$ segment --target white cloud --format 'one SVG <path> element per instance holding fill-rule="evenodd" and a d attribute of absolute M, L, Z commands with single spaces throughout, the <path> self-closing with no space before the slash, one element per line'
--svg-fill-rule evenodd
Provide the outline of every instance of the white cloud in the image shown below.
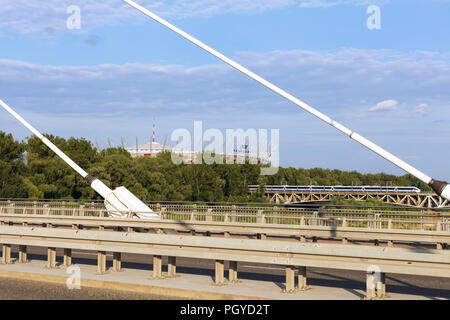
<path fill-rule="evenodd" d="M 370 111 L 383 111 L 396 110 L 399 103 L 398 102 L 398 101 L 390 99 L 391 100 L 385 100 L 378 103 L 373 107 L 368 110 Z"/>
<path fill-rule="evenodd" d="M 143 21 L 143 15 L 120 0 L 49 0 L 45 1 L 37 0 L 9 0 L 0 6 L 0 30 L 5 32 L 10 31 L 27 34 L 51 35 L 64 30 L 66 26 L 66 21 L 70 15 L 66 11 L 69 6 L 74 5 L 79 6 L 81 10 L 81 32 L 108 25 L 115 25 L 124 21 L 129 22 Z M 168 0 L 162 1 L 142 0 L 136 2 L 166 18 L 178 18 L 219 15 L 229 13 L 249 13 L 280 9 L 293 6 L 308 7 L 319 7 L 323 8 L 340 5 L 358 5 L 373 4 L 375 0 L 252 0 Z M 379 0 L 374 3 L 384 3 L 388 0 Z"/>
<path fill-rule="evenodd" d="M 46 114 L 58 113 L 63 114 L 85 113 L 89 115 L 108 115 L 112 117 L 120 117 L 130 113 L 138 114 L 156 111 L 175 114 L 182 112 L 205 114 L 231 112 L 270 114 L 274 112 L 295 113 L 299 111 L 281 98 L 242 75 L 235 70 L 221 63 L 190 68 L 179 65 L 153 65 L 136 63 L 120 64 L 105 64 L 89 66 L 44 66 L 20 61 L 0 59 L 0 86 L 3 98 L 13 101 L 14 105 Z M 321 111 L 331 114 L 350 114 L 354 117 L 367 117 L 369 105 L 371 111 L 393 111 L 401 105 L 417 105 L 417 101 L 425 101 L 439 109 L 450 101 L 450 59 L 447 54 L 433 55 L 433 60 L 426 55 L 413 53 L 408 54 L 384 50 L 345 49 L 325 52 L 303 51 L 277 51 L 265 53 L 244 52 L 239 54 L 235 59 L 252 70 Z M 425 112 L 426 106 L 420 105 L 415 112 Z M 380 97 L 393 97 L 380 102 Z M 371 116 L 377 113 L 370 112 Z"/>
<path fill-rule="evenodd" d="M 422 103 L 413 110 L 414 113 L 425 114 L 427 112 L 428 108 L 428 104 L 424 103 Z"/>

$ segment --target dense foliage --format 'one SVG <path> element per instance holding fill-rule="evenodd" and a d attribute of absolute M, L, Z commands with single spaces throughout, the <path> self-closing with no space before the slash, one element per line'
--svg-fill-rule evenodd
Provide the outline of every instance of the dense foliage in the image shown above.
<path fill-rule="evenodd" d="M 143 200 L 226 201 L 245 201 L 260 202 L 265 201 L 262 190 L 252 195 L 247 194 L 247 184 L 270 185 L 286 184 L 293 185 L 396 185 L 417 186 L 423 190 L 429 190 L 427 186 L 410 175 L 399 176 L 384 174 L 362 174 L 355 171 L 349 172 L 317 168 L 311 169 L 281 168 L 275 176 L 260 176 L 260 165 L 240 164 L 227 165 L 187 164 L 176 165 L 172 162 L 170 153 L 166 152 L 151 158 L 146 157 L 132 158 L 128 152 L 121 148 L 113 148 L 98 150 L 88 141 L 82 138 L 65 138 L 44 135 L 91 175 L 98 177 L 112 189 L 119 184 L 125 186 L 138 197 Z M 36 137 L 32 137 L 23 142 L 16 141 L 11 135 L 0 131 L 0 198 L 92 199 L 100 198 L 78 174 L 60 159 Z"/>

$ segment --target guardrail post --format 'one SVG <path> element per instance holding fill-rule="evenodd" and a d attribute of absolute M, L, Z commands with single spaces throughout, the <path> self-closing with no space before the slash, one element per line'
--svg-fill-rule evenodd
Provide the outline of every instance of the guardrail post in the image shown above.
<path fill-rule="evenodd" d="M 157 279 L 162 279 L 162 256 L 158 255 L 154 255 L 153 258 L 153 275 L 149 278 L 154 280 Z"/>
<path fill-rule="evenodd" d="M 97 256 L 97 273 L 100 274 L 105 274 L 106 272 L 106 252 L 104 251 L 98 251 Z"/>
<path fill-rule="evenodd" d="M 19 245 L 19 257 L 18 262 L 20 263 L 24 263 L 28 262 L 27 257 L 27 246 L 25 245 Z"/>
<path fill-rule="evenodd" d="M 174 256 L 169 256 L 168 259 L 168 277 L 176 277 L 176 257 Z"/>
<path fill-rule="evenodd" d="M 224 270 L 224 260 L 216 260 L 215 263 L 215 280 L 214 284 L 217 285 L 225 285 Z"/>
<path fill-rule="evenodd" d="M 370 300 L 378 298 L 382 298 L 386 297 L 386 275 L 384 272 L 380 272 L 379 275 L 379 279 L 375 276 L 375 272 L 373 271 L 368 271 L 366 274 L 366 295 L 365 299 Z"/>
<path fill-rule="evenodd" d="M 210 221 L 214 220 L 212 218 L 212 210 L 210 207 L 208 210 L 207 208 L 206 221 Z"/>
<path fill-rule="evenodd" d="M 280 211 L 277 209 L 280 209 L 276 206 L 274 206 L 272 210 L 274 210 L 274 214 L 272 223 L 277 224 L 281 223 L 280 222 Z"/>
<path fill-rule="evenodd" d="M 309 221 L 311 222 L 309 224 L 313 226 L 317 226 L 320 225 L 320 220 L 318 220 L 318 212 L 316 211 L 314 211 L 312 216 Z"/>
<path fill-rule="evenodd" d="M 366 274 L 366 295 L 365 299 L 370 300 L 375 299 L 376 297 L 376 279 L 374 273 L 375 272 L 369 271 Z"/>
<path fill-rule="evenodd" d="M 166 219 L 166 213 L 167 209 L 163 207 L 163 208 L 160 209 L 160 218 L 162 219 Z"/>
<path fill-rule="evenodd" d="M 229 261 L 229 279 L 228 279 L 230 283 L 235 283 L 239 282 L 238 277 L 238 262 L 236 261 Z"/>
<path fill-rule="evenodd" d="M 264 224 L 265 222 L 265 217 L 263 213 L 263 210 L 258 210 L 257 215 L 257 220 L 256 222 L 260 224 Z"/>
<path fill-rule="evenodd" d="M 13 208 L 8 211 L 7 212 L 7 213 L 14 214 L 15 214 L 15 209 L 14 211 L 15 203 L 11 203 L 9 206 L 9 207 Z"/>
<path fill-rule="evenodd" d="M 56 268 L 56 248 L 54 247 L 48 247 L 47 254 L 47 268 L 52 269 L 52 268 Z"/>
<path fill-rule="evenodd" d="M 307 268 L 303 266 L 299 266 L 301 267 L 298 267 L 298 289 L 302 291 L 310 289 L 307 285 Z"/>
<path fill-rule="evenodd" d="M 122 270 L 121 267 L 121 253 L 119 252 L 113 252 L 113 271 L 120 272 Z"/>
<path fill-rule="evenodd" d="M 378 283 L 377 284 L 376 292 L 377 298 L 385 298 L 386 296 L 386 274 L 382 272 L 381 274 L 380 272 L 380 278 Z"/>
<path fill-rule="evenodd" d="M 198 212 L 197 211 L 197 206 L 198 205 L 194 204 L 192 206 L 192 213 L 196 216 Z"/>
<path fill-rule="evenodd" d="M 10 264 L 12 263 L 11 258 L 11 245 L 9 244 L 3 244 L 2 247 L 2 264 Z"/>
<path fill-rule="evenodd" d="M 63 266 L 65 266 L 67 267 L 72 265 L 72 250 L 70 249 L 64 248 L 63 262 Z"/>
<path fill-rule="evenodd" d="M 282 290 L 283 293 L 293 293 L 296 291 L 295 284 L 295 268 L 292 266 L 286 266 L 285 268 L 286 274 L 286 278 L 285 289 Z"/>
<path fill-rule="evenodd" d="M 85 207 L 84 205 L 80 205 L 79 210 L 76 215 L 79 216 L 84 216 L 84 207 Z"/>
<path fill-rule="evenodd" d="M 277 224 L 278 224 L 278 220 L 279 214 L 278 208 L 279 207 L 276 206 L 272 207 L 273 214 L 272 223 Z M 263 223 L 265 223 L 264 221 Z"/>

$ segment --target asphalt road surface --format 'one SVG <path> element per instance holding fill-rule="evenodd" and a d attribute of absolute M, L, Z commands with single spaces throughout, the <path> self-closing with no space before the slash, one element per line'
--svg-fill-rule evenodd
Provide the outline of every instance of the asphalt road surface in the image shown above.
<path fill-rule="evenodd" d="M 172 299 L 169 297 L 159 296 L 147 294 L 141 294 L 124 291 L 103 289 L 91 288 L 82 288 L 78 290 L 68 290 L 65 284 L 56 284 L 27 280 L 0 278 L 0 300 L 85 300 L 163 300 Z"/>

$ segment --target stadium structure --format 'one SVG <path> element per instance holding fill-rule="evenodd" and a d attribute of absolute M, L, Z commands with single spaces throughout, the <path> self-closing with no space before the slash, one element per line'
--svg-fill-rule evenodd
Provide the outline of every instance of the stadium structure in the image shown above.
<path fill-rule="evenodd" d="M 142 144 L 138 144 L 138 140 L 136 137 L 136 145 L 125 147 L 125 149 L 130 153 L 132 157 L 155 157 L 160 153 L 165 151 L 178 154 L 183 158 L 185 163 L 193 163 L 196 154 L 197 153 L 191 150 L 184 150 L 177 146 L 173 147 L 167 145 L 167 136 L 162 144 L 155 141 L 155 119 L 153 125 L 153 133 L 150 142 Z M 270 157 L 266 157 L 252 156 L 248 145 L 244 144 L 234 149 L 232 153 L 214 153 L 223 160 L 219 163 L 245 163 L 246 160 L 253 164 L 270 164 Z M 209 152 L 206 149 L 205 152 Z"/>

